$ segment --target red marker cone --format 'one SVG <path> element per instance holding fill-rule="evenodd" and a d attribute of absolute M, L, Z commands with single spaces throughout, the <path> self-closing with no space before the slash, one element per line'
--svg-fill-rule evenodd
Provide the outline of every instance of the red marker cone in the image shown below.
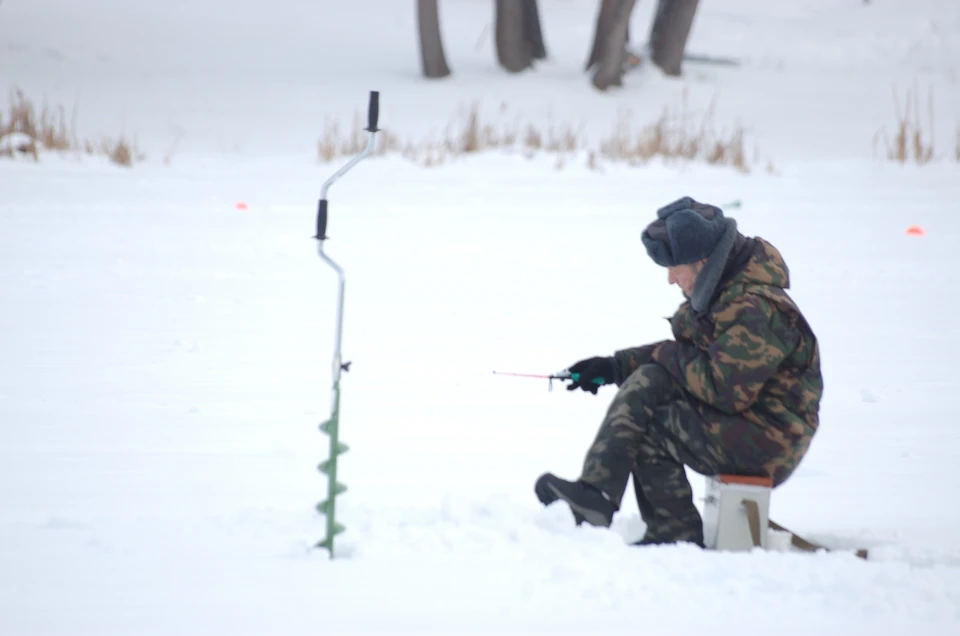
<path fill-rule="evenodd" d="M 922 227 L 915 225 L 910 227 L 906 230 L 906 234 L 912 236 L 921 236 L 925 234 L 925 232 Z"/>

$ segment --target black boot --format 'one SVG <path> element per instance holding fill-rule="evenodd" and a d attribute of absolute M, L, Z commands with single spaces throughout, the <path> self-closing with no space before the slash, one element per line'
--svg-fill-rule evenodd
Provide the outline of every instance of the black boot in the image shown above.
<path fill-rule="evenodd" d="M 642 539 L 631 544 L 631 545 L 636 546 L 663 545 L 674 545 L 680 543 L 689 543 L 698 547 L 705 549 L 704 541 L 696 536 L 688 539 L 678 539 L 680 540 L 661 538 L 655 538 L 648 536 L 644 536 Z"/>
<path fill-rule="evenodd" d="M 545 473 L 536 481 L 535 490 L 538 498 L 544 505 L 548 505 L 559 499 L 564 501 L 570 506 L 578 526 L 585 520 L 593 526 L 609 527 L 617 508 L 600 490 L 591 485 L 581 481 L 570 482 L 559 478 L 550 473 Z"/>
<path fill-rule="evenodd" d="M 676 537 L 653 536 L 648 529 L 641 539 L 630 544 L 631 545 L 675 545 L 679 543 L 688 543 L 696 546 L 705 549 L 703 542 L 703 532 L 685 532 L 682 536 Z"/>

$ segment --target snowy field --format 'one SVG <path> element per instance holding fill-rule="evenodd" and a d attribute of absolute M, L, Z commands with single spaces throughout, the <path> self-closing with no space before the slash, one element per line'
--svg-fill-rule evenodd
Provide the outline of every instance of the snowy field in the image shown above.
<path fill-rule="evenodd" d="M 682 80 L 644 69 L 609 94 L 596 93 L 581 68 L 592 38 L 593 0 L 540 0 L 549 60 L 530 73 L 510 77 L 494 64 L 490 0 L 441 0 L 441 20 L 452 77 L 431 84 L 420 78 L 413 3 L 396 1 L 110 0 L 4 0 L 0 7 L 0 86 L 76 110 L 81 136 L 131 134 L 147 157 L 130 169 L 70 155 L 0 161 L 0 634 L 338 634 L 342 633 L 849 634 L 960 634 L 960 425 L 956 408 L 960 165 L 953 156 L 960 117 L 960 5 L 955 0 L 703 1 L 689 44 L 690 52 L 740 57 L 741 68 L 689 65 Z M 723 205 L 745 233 L 765 237 L 781 249 L 791 269 L 792 291 L 821 340 L 826 387 L 819 431 L 801 468 L 772 498 L 771 518 L 837 552 L 722 554 L 683 547 L 631 548 L 644 529 L 631 496 L 610 530 L 575 526 L 568 509 L 538 506 L 532 484 L 544 470 L 574 478 L 614 390 L 572 394 L 539 380 L 494 376 L 492 370 L 549 374 L 585 357 L 670 336 L 666 320 L 682 298 L 644 253 L 639 235 L 657 207 L 684 195 Z M 337 278 L 315 253 L 314 214 L 321 183 L 346 160 L 319 163 L 316 148 L 327 118 L 350 122 L 372 90 L 381 91 L 381 128 L 414 140 L 436 132 L 473 101 L 529 118 L 581 125 L 595 144 L 626 108 L 645 124 L 686 91 L 693 111 L 717 98 L 717 124 L 744 123 L 761 159 L 750 174 L 701 164 L 589 165 L 584 153 L 563 158 L 494 150 L 426 169 L 398 156 L 369 158 L 331 188 L 328 253 L 347 270 L 344 356 L 354 364 L 343 378 L 340 478 L 350 489 L 338 499 L 337 560 L 311 547 L 325 532 L 314 506 L 327 492 L 317 464 L 326 458 L 328 440 L 316 428 L 328 416 Z M 936 161 L 920 167 L 886 162 L 874 153 L 874 134 L 895 124 L 893 87 L 903 93 L 917 82 L 923 103 L 932 88 Z M 655 2 L 639 1 L 631 31 L 646 34 Z M 869 561 L 854 558 L 854 548 L 870 548 Z M 690 474 L 698 497 L 705 480 Z"/>

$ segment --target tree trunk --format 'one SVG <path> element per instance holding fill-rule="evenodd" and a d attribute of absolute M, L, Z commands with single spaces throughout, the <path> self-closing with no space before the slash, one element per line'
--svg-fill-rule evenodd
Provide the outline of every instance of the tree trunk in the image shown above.
<path fill-rule="evenodd" d="M 602 0 L 597 15 L 594 38 L 590 53 L 586 64 L 584 70 L 589 71 L 594 65 L 598 63 L 603 53 L 604 45 L 608 38 L 612 27 L 612 21 L 618 0 Z"/>
<path fill-rule="evenodd" d="M 495 38 L 497 58 L 501 66 L 511 72 L 520 72 L 532 66 L 533 54 L 531 43 L 526 37 L 523 0 L 495 0 Z"/>
<path fill-rule="evenodd" d="M 677 76 L 681 74 L 683 58 L 687 41 L 698 6 L 698 0 L 660 0 L 651 30 L 650 39 L 651 59 L 666 75 Z"/>
<path fill-rule="evenodd" d="M 547 56 L 541 26 L 538 7 L 537 0 L 522 0 L 523 4 L 524 32 L 524 37 L 530 44 L 533 59 L 545 59 Z"/>
<path fill-rule="evenodd" d="M 597 63 L 592 82 L 595 87 L 600 90 L 605 90 L 611 86 L 621 86 L 624 72 L 624 60 L 630 17 L 637 0 L 615 0 L 609 24 L 609 30 L 601 45 L 601 56 Z"/>
<path fill-rule="evenodd" d="M 440 78 L 448 76 L 451 72 L 446 62 L 439 25 L 438 0 L 417 0 L 417 12 L 423 75 L 428 78 Z"/>

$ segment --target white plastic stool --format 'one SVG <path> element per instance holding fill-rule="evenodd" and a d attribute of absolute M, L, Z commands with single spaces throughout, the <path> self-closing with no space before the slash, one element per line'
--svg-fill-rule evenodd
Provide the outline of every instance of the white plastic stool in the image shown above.
<path fill-rule="evenodd" d="M 708 477 L 703 519 L 704 543 L 706 548 L 722 551 L 749 551 L 757 547 L 767 549 L 767 530 L 769 523 L 769 504 L 774 481 L 770 478 L 721 474 Z"/>

